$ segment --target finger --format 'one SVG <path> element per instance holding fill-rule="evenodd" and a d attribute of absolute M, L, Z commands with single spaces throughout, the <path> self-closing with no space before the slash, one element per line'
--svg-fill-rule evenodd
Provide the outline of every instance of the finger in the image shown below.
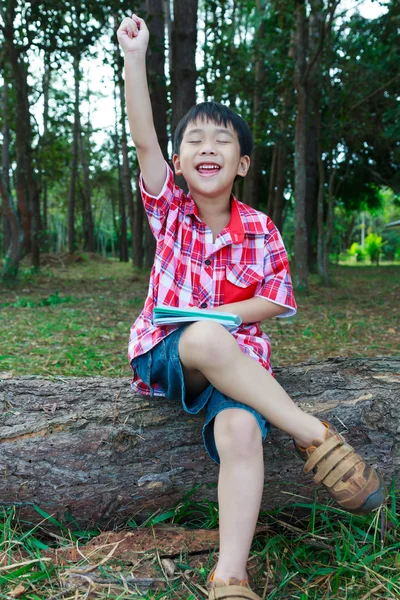
<path fill-rule="evenodd" d="M 136 24 L 131 18 L 127 17 L 122 21 L 122 22 L 119 29 L 117 33 L 121 35 L 126 35 L 130 38 L 136 37 L 138 34 L 138 28 Z"/>
<path fill-rule="evenodd" d="M 132 19 L 136 24 L 137 26 L 140 31 L 147 31 L 148 29 L 146 24 L 144 20 L 135 14 L 132 15 Z"/>

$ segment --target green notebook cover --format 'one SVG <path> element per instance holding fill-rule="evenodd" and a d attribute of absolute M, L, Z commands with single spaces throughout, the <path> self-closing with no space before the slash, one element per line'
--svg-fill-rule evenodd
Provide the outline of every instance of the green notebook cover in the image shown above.
<path fill-rule="evenodd" d="M 201 320 L 211 320 L 226 326 L 236 327 L 240 325 L 242 321 L 238 315 L 232 313 L 216 312 L 209 310 L 193 308 L 195 307 L 182 308 L 166 306 L 156 306 L 153 311 L 153 323 L 156 325 L 171 324 L 175 324 L 198 321 Z"/>

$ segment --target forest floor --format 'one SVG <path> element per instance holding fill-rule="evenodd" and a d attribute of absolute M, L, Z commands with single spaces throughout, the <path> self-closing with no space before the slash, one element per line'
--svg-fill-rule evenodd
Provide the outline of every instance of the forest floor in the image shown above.
<path fill-rule="evenodd" d="M 33 275 L 28 268 L 22 270 L 19 281 L 11 286 L 0 284 L 0 371 L 11 371 L 17 376 L 25 373 L 41 375 L 58 374 L 75 376 L 100 375 L 122 377 L 131 375 L 127 357 L 127 346 L 130 328 L 143 307 L 148 287 L 149 273 L 133 273 L 131 265 L 113 260 L 84 256 L 82 261 L 68 265 L 65 261 L 51 261 L 51 266 L 45 266 L 40 275 Z M 395 355 L 400 353 L 400 265 L 375 267 L 371 266 L 354 267 L 332 266 L 332 286 L 323 288 L 318 282 L 318 276 L 311 274 L 309 294 L 303 295 L 297 294 L 298 313 L 295 317 L 264 322 L 262 326 L 271 339 L 273 365 L 280 366 L 311 360 L 321 360 L 334 356 L 362 356 Z"/>
<path fill-rule="evenodd" d="M 0 508 L 0 599 L 20 598 L 28 600 L 111 599 L 198 600 L 207 598 L 205 587 L 207 574 L 216 561 L 218 550 L 218 510 L 215 502 L 192 503 L 189 498 L 164 513 L 158 513 L 139 527 L 131 520 L 121 532 L 71 531 L 36 507 L 43 518 L 41 525 L 33 527 L 16 519 L 14 507 Z M 32 274 L 28 267 L 22 268 L 19 281 L 11 285 L 2 284 L 0 290 L 0 376 L 42 375 L 131 377 L 126 355 L 129 329 L 142 307 L 148 285 L 148 273 L 133 273 L 131 265 L 84 254 L 81 261 L 71 264 L 50 256 L 40 274 Z M 377 600 L 400 598 L 400 513 L 397 507 L 400 497 L 392 483 L 387 507 L 366 516 L 354 516 L 330 506 L 296 504 L 260 516 L 249 560 L 249 572 L 254 580 L 254 589 L 263 600 Z M 264 327 L 271 339 L 274 364 L 280 366 L 310 360 L 322 360 L 331 356 L 357 356 L 400 355 L 400 323 L 399 318 L 400 266 L 332 267 L 333 285 L 327 288 L 320 286 L 316 276 L 312 276 L 309 294 L 296 296 L 300 313 L 293 318 L 268 322 Z"/>

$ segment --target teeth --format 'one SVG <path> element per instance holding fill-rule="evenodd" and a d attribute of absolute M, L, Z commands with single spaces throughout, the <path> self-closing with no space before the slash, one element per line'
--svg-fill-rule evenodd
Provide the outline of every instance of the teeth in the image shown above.
<path fill-rule="evenodd" d="M 217 168 L 218 170 L 219 166 L 217 165 L 199 165 L 198 169 L 199 168 L 212 170 L 210 169 L 215 169 Z"/>

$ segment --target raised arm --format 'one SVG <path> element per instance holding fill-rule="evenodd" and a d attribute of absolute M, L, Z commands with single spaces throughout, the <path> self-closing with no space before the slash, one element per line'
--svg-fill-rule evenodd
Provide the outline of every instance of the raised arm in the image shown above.
<path fill-rule="evenodd" d="M 131 136 L 135 145 L 142 176 L 147 192 L 154 196 L 158 196 L 162 190 L 166 175 L 166 168 L 164 158 L 159 145 L 154 125 L 146 73 L 146 54 L 149 38 L 149 32 L 143 19 L 133 13 L 132 18 L 126 17 L 122 22 L 117 32 L 118 39 L 124 53 L 125 65 L 125 91 L 127 111 Z"/>

